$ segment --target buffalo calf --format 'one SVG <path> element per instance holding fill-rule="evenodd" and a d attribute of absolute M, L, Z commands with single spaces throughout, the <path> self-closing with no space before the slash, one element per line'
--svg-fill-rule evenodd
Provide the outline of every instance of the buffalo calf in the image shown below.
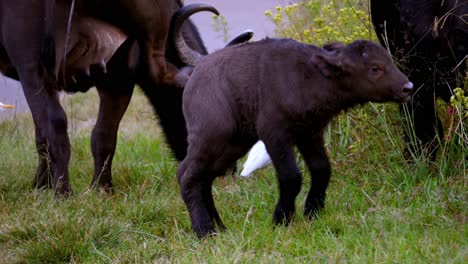
<path fill-rule="evenodd" d="M 323 132 L 330 120 L 342 110 L 367 102 L 407 102 L 413 85 L 396 67 L 387 51 L 380 46 L 368 41 L 360 40 L 348 45 L 337 43 L 321 48 L 286 39 L 266 39 L 258 42 L 239 45 L 223 49 L 205 57 L 199 61 L 185 87 L 183 98 L 183 111 L 186 119 L 189 144 L 187 154 L 177 171 L 182 197 L 189 211 L 193 228 L 199 237 L 215 232 L 215 223 L 220 229 L 225 228 L 214 205 L 211 188 L 215 177 L 224 174 L 229 167 L 249 150 L 259 138 L 263 140 L 277 172 L 280 196 L 272 218 L 276 224 L 288 224 L 295 210 L 295 199 L 300 190 L 302 179 L 295 160 L 293 147 L 297 146 L 309 169 L 312 183 L 305 205 L 305 215 L 312 217 L 324 207 L 325 195 L 331 172 L 330 165 L 324 146 Z"/>

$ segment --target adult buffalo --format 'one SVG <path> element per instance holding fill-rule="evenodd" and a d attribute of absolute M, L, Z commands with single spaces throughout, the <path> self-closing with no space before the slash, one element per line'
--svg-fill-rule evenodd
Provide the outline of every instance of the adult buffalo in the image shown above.
<path fill-rule="evenodd" d="M 468 51 L 468 28 L 467 24 L 468 6 L 468 1 L 464 0 L 395 0 L 391 1 L 371 0 L 371 9 L 372 21 L 381 44 L 387 46 L 403 67 L 405 72 L 414 83 L 416 87 L 412 100 L 405 104 L 410 114 L 410 119 L 414 125 L 414 133 L 417 141 L 410 140 L 411 133 L 407 131 L 405 137 L 407 142 L 413 141 L 405 151 L 406 158 L 411 158 L 411 153 L 426 154 L 433 160 L 436 156 L 437 144 L 436 135 L 443 136 L 443 129 L 440 121 L 437 116 L 435 108 L 435 97 L 440 97 L 448 101 L 458 81 L 462 79 L 466 71 L 466 62 Z"/>
<path fill-rule="evenodd" d="M 77 12 L 73 18 L 66 55 L 67 60 L 53 67 L 52 81 L 58 75 L 60 81 L 56 87 L 41 89 L 25 87 L 25 93 L 32 111 L 36 128 L 36 142 L 39 155 L 39 163 L 35 178 L 35 187 L 53 187 L 57 193 L 67 193 L 71 191 L 68 175 L 68 167 L 70 148 L 67 132 L 67 119 L 59 102 L 57 94 L 60 89 L 70 92 L 85 91 L 96 84 L 101 99 L 98 119 L 92 135 L 92 151 L 95 162 L 93 184 L 106 188 L 112 187 L 111 174 L 112 159 L 114 154 L 119 123 L 129 103 L 135 84 L 139 83 L 150 99 L 158 115 L 169 144 L 175 153 L 176 158 L 181 159 L 186 155 L 186 138 L 185 125 L 181 107 L 182 90 L 176 83 L 160 84 L 155 87 L 153 82 L 149 82 L 146 66 L 141 64 L 142 54 L 138 41 L 121 29 L 105 21 Z M 193 13 L 205 10 L 218 13 L 213 7 L 201 4 L 195 4 L 181 8 L 174 20 L 173 29 L 179 33 L 172 36 L 177 40 L 168 45 L 165 51 L 165 63 L 176 69 L 195 63 L 193 55 L 201 56 L 207 53 L 197 30 L 191 22 L 181 25 Z M 71 7 L 63 1 L 58 1 L 55 14 L 55 25 L 52 38 L 56 40 L 57 61 L 63 61 L 61 49 L 65 46 L 66 21 Z M 0 70 L 7 76 L 24 81 L 22 72 L 13 59 L 17 55 L 12 48 L 6 49 L 2 41 L 0 48 Z M 14 30 L 7 30 L 7 43 L 17 43 L 28 42 L 27 35 L 16 36 Z M 42 94 L 53 101 L 37 97 Z M 58 136 L 62 141 L 53 140 Z M 56 128 L 52 134 L 50 128 Z"/>

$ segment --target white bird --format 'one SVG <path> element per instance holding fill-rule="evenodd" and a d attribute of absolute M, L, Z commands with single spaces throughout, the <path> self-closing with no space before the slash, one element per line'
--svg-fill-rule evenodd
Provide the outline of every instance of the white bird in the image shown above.
<path fill-rule="evenodd" d="M 245 177 L 249 177 L 251 174 L 253 172 L 268 165 L 272 162 L 270 157 L 263 142 L 260 140 L 252 147 L 248 154 L 247 160 L 244 162 L 242 173 L 241 171 L 240 176 Z"/>

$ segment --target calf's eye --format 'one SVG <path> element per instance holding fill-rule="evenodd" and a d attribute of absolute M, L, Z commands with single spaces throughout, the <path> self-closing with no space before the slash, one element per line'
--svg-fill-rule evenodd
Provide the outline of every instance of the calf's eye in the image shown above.
<path fill-rule="evenodd" d="M 378 66 L 372 66 L 370 70 L 373 74 L 378 74 L 383 70 Z"/>

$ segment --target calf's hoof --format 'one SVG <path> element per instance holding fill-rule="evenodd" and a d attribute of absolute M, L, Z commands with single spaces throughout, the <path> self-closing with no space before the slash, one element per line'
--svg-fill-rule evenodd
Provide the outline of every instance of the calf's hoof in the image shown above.
<path fill-rule="evenodd" d="M 217 226 L 217 227 L 221 233 L 222 232 L 223 232 L 227 230 L 226 225 L 225 227 L 224 223 L 220 220 L 216 222 Z"/>
<path fill-rule="evenodd" d="M 311 220 L 315 220 L 319 217 L 318 216 L 320 210 L 319 209 L 305 208 L 304 213 L 304 215 L 308 220 L 313 221 Z"/>
<path fill-rule="evenodd" d="M 273 214 L 273 221 L 275 225 L 279 225 L 288 226 L 291 221 L 292 217 L 294 214 L 294 210 L 291 210 L 287 211 L 277 205 Z"/>
<path fill-rule="evenodd" d="M 199 239 L 203 239 L 204 238 L 214 236 L 217 234 L 216 231 L 212 225 L 201 225 L 197 226 L 194 226 L 193 229 Z"/>
<path fill-rule="evenodd" d="M 310 220 L 316 220 L 319 214 L 323 209 L 324 207 L 320 205 L 315 204 L 311 205 L 306 203 L 304 210 L 304 216 Z"/>

